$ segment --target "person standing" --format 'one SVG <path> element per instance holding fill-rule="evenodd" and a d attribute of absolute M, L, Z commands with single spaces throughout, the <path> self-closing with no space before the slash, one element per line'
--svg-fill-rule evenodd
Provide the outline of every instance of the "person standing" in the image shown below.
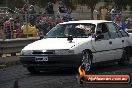
<path fill-rule="evenodd" d="M 8 18 L 4 21 L 3 25 L 4 33 L 6 39 L 11 39 L 11 31 L 10 24 L 10 20 Z"/>
<path fill-rule="evenodd" d="M 46 9 L 45 9 L 47 14 L 54 14 L 53 5 L 51 2 L 47 2 L 49 3 L 47 4 Z"/>

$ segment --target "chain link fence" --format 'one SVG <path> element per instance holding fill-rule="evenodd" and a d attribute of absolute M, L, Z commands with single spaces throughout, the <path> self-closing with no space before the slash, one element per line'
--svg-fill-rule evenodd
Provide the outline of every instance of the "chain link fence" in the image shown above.
<path fill-rule="evenodd" d="M 72 12 L 74 13 L 69 14 L 71 18 L 67 20 L 64 20 L 64 15 L 66 14 L 57 14 L 53 15 L 43 14 L 26 14 L 28 13 L 22 14 L 0 14 L 0 39 L 11 39 L 20 38 L 35 37 L 39 37 L 40 35 L 44 35 L 53 27 L 57 24 L 61 22 L 67 21 L 70 20 L 90 20 L 91 18 L 91 14 L 90 12 L 86 12 L 80 13 Z M 128 29 L 132 29 L 132 12 L 129 11 L 127 12 L 116 13 L 112 14 L 108 13 L 104 14 L 96 12 L 94 12 L 93 17 L 94 20 L 111 20 L 117 22 L 123 29 L 127 28 Z"/>
<path fill-rule="evenodd" d="M 2 14 L 2 15 L 0 14 L 1 19 L 0 20 L 0 39 L 6 39 L 19 38 L 34 37 L 38 37 L 43 31 L 43 34 L 48 32 L 55 24 L 55 19 L 54 15 L 44 15 L 40 14 L 42 15 L 38 14 L 28 14 L 24 13 L 26 14 Z"/>

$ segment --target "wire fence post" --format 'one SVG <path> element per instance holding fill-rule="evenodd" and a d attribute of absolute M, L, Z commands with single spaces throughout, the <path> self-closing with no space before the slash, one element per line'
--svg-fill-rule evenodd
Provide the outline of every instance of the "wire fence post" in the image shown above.
<path fill-rule="evenodd" d="M 28 12 L 25 12 L 26 25 L 26 36 L 28 39 Z"/>

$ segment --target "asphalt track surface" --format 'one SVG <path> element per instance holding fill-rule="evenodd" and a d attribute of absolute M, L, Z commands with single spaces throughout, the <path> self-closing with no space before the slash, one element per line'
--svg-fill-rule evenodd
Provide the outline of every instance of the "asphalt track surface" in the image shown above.
<path fill-rule="evenodd" d="M 132 82 L 123 84 L 105 84 L 107 83 L 99 84 L 84 84 L 82 85 L 77 83 L 76 72 L 75 70 L 71 69 L 57 71 L 47 72 L 42 72 L 39 74 L 34 74 L 36 75 L 31 74 L 21 65 L 15 65 L 13 66 L 1 69 L 0 70 L 0 88 L 132 88 Z M 117 64 L 106 64 L 108 65 L 98 66 L 94 67 L 89 73 L 96 74 L 129 74 L 132 80 L 132 64 L 131 64 L 127 66 L 120 66 Z M 132 63 L 132 58 L 131 61 Z"/>

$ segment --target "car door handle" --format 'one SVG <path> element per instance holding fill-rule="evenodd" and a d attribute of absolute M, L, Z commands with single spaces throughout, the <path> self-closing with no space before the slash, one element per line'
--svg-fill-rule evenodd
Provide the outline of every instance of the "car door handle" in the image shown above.
<path fill-rule="evenodd" d="M 109 41 L 109 44 L 112 44 L 112 41 Z"/>
<path fill-rule="evenodd" d="M 122 40 L 122 43 L 124 43 L 124 40 Z"/>

